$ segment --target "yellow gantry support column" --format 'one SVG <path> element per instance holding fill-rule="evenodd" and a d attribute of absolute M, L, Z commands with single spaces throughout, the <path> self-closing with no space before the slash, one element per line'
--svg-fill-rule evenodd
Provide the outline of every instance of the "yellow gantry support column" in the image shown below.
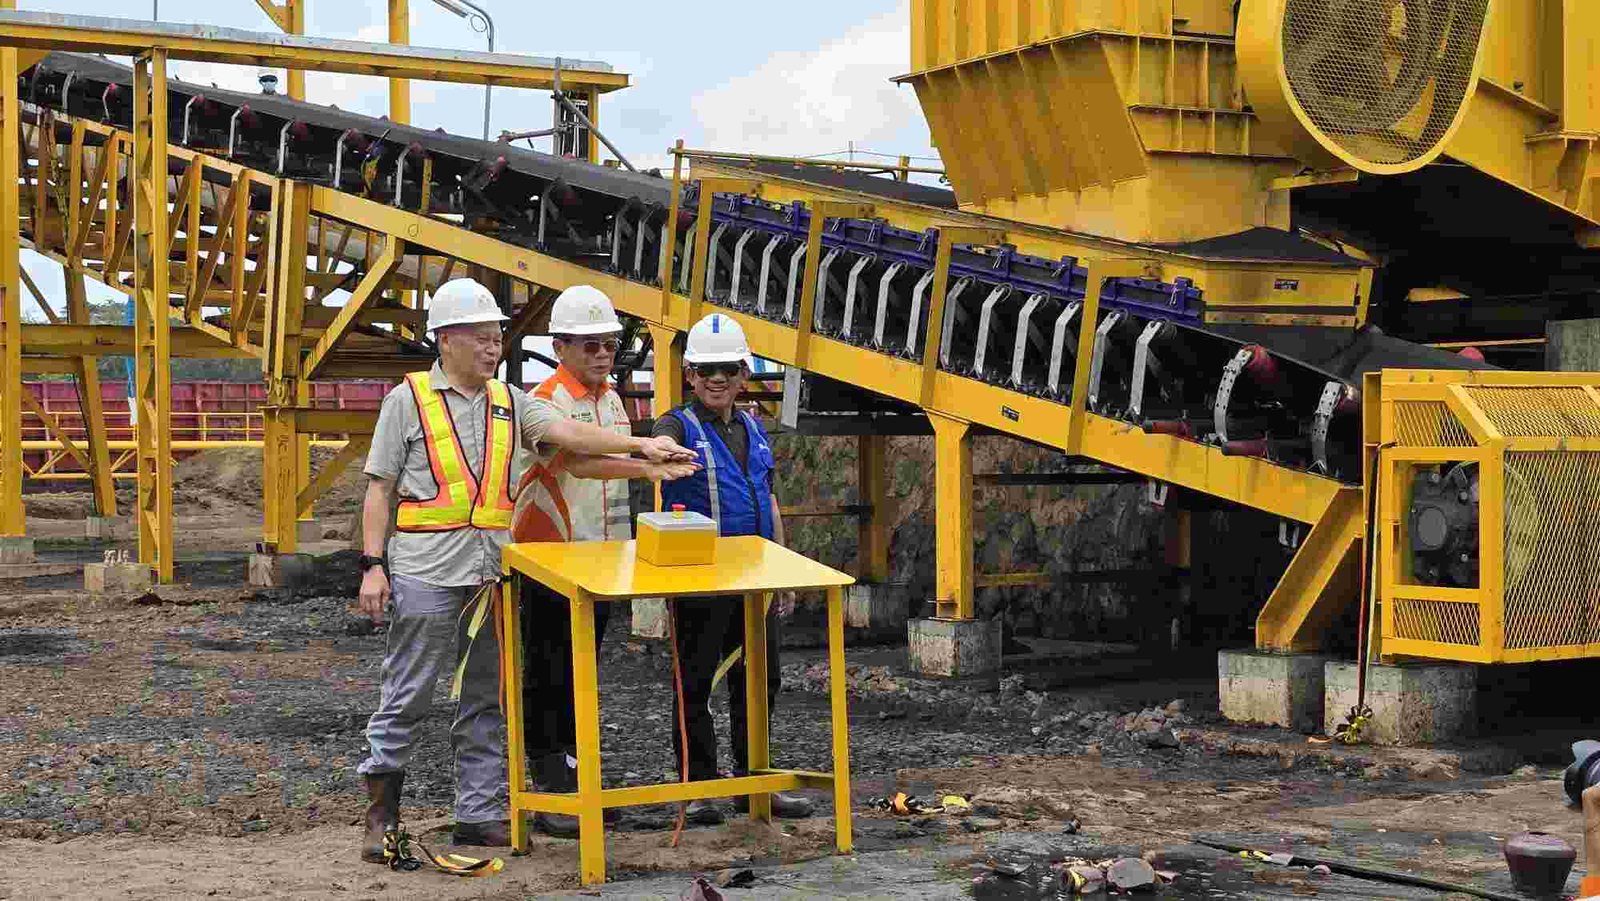
<path fill-rule="evenodd" d="M 857 581 L 868 583 L 884 583 L 889 577 L 890 517 L 888 507 L 888 487 L 890 479 L 887 460 L 887 440 L 884 436 L 864 435 L 858 437 L 857 458 L 859 503 L 871 508 L 860 518 L 858 532 L 858 556 Z"/>
<path fill-rule="evenodd" d="M 107 517 L 116 516 L 116 496 L 102 401 L 98 366 L 99 358 L 94 356 L 78 356 L 74 362 L 83 426 L 86 434 L 90 460 L 89 473 L 92 483 L 97 515 Z M 90 317 L 83 272 L 65 267 L 63 273 L 66 289 L 69 320 L 76 325 L 90 325 Z"/>
<path fill-rule="evenodd" d="M 297 548 L 297 519 L 302 486 L 297 410 L 309 406 L 309 386 L 302 377 L 302 327 L 306 302 L 306 253 L 311 205 L 311 185 L 282 179 L 279 185 L 280 199 L 272 265 L 276 268 L 266 316 L 266 367 L 268 402 L 264 407 L 263 476 L 264 541 L 278 553 L 293 553 Z"/>
<path fill-rule="evenodd" d="M 934 429 L 936 450 L 936 615 L 938 619 L 971 620 L 975 619 L 972 520 L 972 454 L 969 423 L 929 412 L 928 418 Z"/>
<path fill-rule="evenodd" d="M 293 35 L 305 35 L 305 8 L 307 0 L 283 0 L 284 23 L 286 32 Z M 288 96 L 295 100 L 305 100 L 305 73 L 302 69 L 287 69 L 287 81 L 286 88 Z"/>
<path fill-rule="evenodd" d="M 0 138 L 0 312 L 0 538 L 25 536 L 25 515 L 22 500 L 23 461 L 22 434 L 21 295 L 19 245 L 20 212 L 19 181 L 22 134 L 17 87 L 17 50 L 13 48 L 0 48 L 0 115 L 5 116 Z M 14 9 L 14 0 L 0 0 L 0 9 Z"/>
<path fill-rule="evenodd" d="M 654 364 L 652 380 L 652 416 L 657 419 L 665 415 L 682 402 L 683 369 L 682 350 L 676 341 L 677 332 L 669 327 L 652 323 L 648 325 L 651 337 Z M 655 493 L 656 509 L 662 509 L 660 487 L 657 483 Z"/>
<path fill-rule="evenodd" d="M 138 411 L 136 435 L 138 472 L 137 513 L 140 562 L 154 567 L 158 581 L 171 582 L 173 569 L 170 349 L 168 183 L 166 51 L 156 49 L 134 59 L 134 161 L 132 194 L 134 218 L 135 401 Z"/>
<path fill-rule="evenodd" d="M 407 78 L 389 78 L 389 118 L 397 124 L 410 124 L 410 84 Z M 409 45 L 409 0 L 388 0 L 388 42 L 397 45 Z"/>

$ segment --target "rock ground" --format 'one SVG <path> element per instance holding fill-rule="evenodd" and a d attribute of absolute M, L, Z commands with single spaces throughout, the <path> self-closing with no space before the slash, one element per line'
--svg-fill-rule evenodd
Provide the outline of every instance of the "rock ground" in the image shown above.
<path fill-rule="evenodd" d="M 1247 861 L 1196 843 L 1200 839 L 1353 859 L 1505 891 L 1499 841 L 1518 831 L 1540 828 L 1578 843 L 1578 819 L 1559 805 L 1559 752 L 1590 725 L 1571 718 L 1497 721 L 1493 741 L 1429 750 L 1321 747 L 1284 731 L 1230 727 L 1217 720 L 1214 647 L 1172 651 L 1131 644 L 1026 638 L 1001 678 L 933 681 L 906 673 L 903 647 L 858 644 L 852 636 L 848 672 L 857 854 L 832 857 L 831 819 L 688 830 L 679 849 L 667 847 L 672 808 L 634 810 L 608 839 L 614 879 L 604 897 L 680 898 L 693 874 L 742 865 L 757 871 L 756 888 L 725 890 L 726 897 L 1037 897 L 1053 862 L 1145 855 L 1183 877 L 1160 890 L 1165 897 L 1435 897 L 1439 894 Z M 8 861 L 0 898 L 169 897 L 516 897 L 576 890 L 574 846 L 544 838 L 495 878 L 457 881 L 432 873 L 398 874 L 352 862 L 363 795 L 353 768 L 364 752 L 363 728 L 374 703 L 384 634 L 349 612 L 354 585 L 347 555 L 328 560 L 311 589 L 288 593 L 243 589 L 244 554 L 259 534 L 258 486 L 245 459 L 191 459 L 177 534 L 180 583 L 141 597 L 87 597 L 73 577 L 10 583 L 0 595 L 0 843 Z M 660 643 L 630 640 L 615 616 L 602 661 L 603 761 L 608 786 L 671 778 L 669 662 Z M 828 768 L 826 675 L 813 614 L 789 628 L 772 738 L 778 766 Z M 441 685 L 434 729 L 420 746 L 408 783 L 408 819 L 422 832 L 447 827 L 452 779 Z M 95 560 L 111 545 L 83 541 L 70 498 L 29 499 L 42 559 Z M 896 565 L 915 571 L 921 515 L 915 447 L 902 455 Z M 894 817 L 869 803 L 899 791 L 934 800 L 950 791 L 972 795 L 971 814 Z M 1035 536 L 1075 523 L 1071 498 L 1029 514 Z M 841 566 L 835 531 L 820 527 L 801 546 Z M 1131 529 L 1130 508 L 1110 488 L 1100 515 Z M 847 446 L 819 454 L 813 465 L 848 471 Z M 849 501 L 823 485 L 796 503 Z M 335 522 L 354 493 L 319 511 Z"/>

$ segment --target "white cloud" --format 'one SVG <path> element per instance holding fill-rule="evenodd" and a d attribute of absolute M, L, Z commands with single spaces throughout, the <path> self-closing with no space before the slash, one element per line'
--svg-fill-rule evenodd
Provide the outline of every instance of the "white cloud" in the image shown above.
<path fill-rule="evenodd" d="M 892 145 L 903 139 L 904 134 L 921 126 L 922 116 L 912 91 L 888 80 L 909 70 L 909 0 L 903 0 L 896 9 L 876 17 L 813 50 L 775 52 L 761 67 L 693 97 L 692 108 L 710 149 L 789 155 L 809 155 L 843 150 L 852 140 L 859 146 Z"/>

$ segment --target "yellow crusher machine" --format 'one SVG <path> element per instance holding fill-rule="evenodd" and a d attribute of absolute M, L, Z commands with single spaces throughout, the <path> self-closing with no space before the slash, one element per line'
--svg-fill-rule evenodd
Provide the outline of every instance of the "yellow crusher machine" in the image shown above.
<path fill-rule="evenodd" d="M 1309 651 L 1370 584 L 1379 656 L 1491 662 L 1600 655 L 1600 374 L 1513 372 L 1429 344 L 1512 348 L 1550 319 L 1574 316 L 1594 294 L 1598 164 L 1590 161 L 1600 110 L 1593 70 L 1600 6 L 1569 0 L 913 0 L 911 85 L 945 163 L 949 189 L 883 177 L 857 167 L 678 149 L 671 174 L 596 165 L 602 96 L 629 81 L 603 65 L 417 51 L 115 20 L 0 11 L 6 122 L 0 177 L 24 246 L 136 298 L 134 327 L 88 325 L 79 286 L 62 323 L 20 324 L 15 290 L 6 299 L 5 493 L 0 532 L 20 535 L 20 372 L 90 372 L 95 355 L 132 354 L 138 362 L 140 558 L 171 578 L 171 469 L 161 436 L 170 356 L 258 357 L 268 385 L 264 542 L 277 553 L 296 549 L 295 519 L 366 445 L 371 417 L 309 408 L 309 381 L 353 375 L 395 378 L 430 361 L 419 298 L 446 278 L 469 271 L 494 282 L 512 317 L 510 347 L 537 328 L 555 291 L 583 282 L 605 289 L 632 322 L 622 368 L 654 366 L 657 410 L 678 401 L 682 332 L 713 308 L 737 318 L 758 355 L 789 367 L 785 417 L 861 438 L 861 577 L 887 577 L 884 434 L 925 415 L 936 441 L 937 617 L 973 620 L 972 435 L 1008 435 L 1179 489 L 1279 516 L 1298 551 L 1256 619 L 1259 648 Z M 167 78 L 168 59 L 200 59 L 549 89 L 567 156 L 457 136 L 278 96 L 233 93 Z M 350 438 L 335 463 L 311 480 L 294 452 L 313 436 Z M 134 70 L 92 54 L 133 55 Z"/>

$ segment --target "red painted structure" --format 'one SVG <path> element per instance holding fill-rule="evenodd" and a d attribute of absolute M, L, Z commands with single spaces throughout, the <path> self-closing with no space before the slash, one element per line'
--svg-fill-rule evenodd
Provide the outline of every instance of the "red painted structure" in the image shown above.
<path fill-rule="evenodd" d="M 258 409 L 266 400 L 265 383 L 207 381 L 173 382 L 172 387 L 172 438 L 187 441 L 259 441 L 262 437 L 262 419 Z M 82 448 L 87 440 L 77 383 L 72 380 L 23 383 L 67 435 Z M 390 387 L 390 381 L 362 381 L 312 382 L 312 404 L 319 408 L 376 412 Z M 107 379 L 100 384 L 107 441 L 134 441 L 125 381 Z M 24 409 L 23 441 L 53 441 L 53 436 L 36 413 Z M 44 461 L 47 451 L 25 451 L 25 461 L 30 471 Z M 54 468 L 58 472 L 82 471 L 70 457 L 59 461 Z M 174 453 L 180 458 L 190 452 Z"/>

